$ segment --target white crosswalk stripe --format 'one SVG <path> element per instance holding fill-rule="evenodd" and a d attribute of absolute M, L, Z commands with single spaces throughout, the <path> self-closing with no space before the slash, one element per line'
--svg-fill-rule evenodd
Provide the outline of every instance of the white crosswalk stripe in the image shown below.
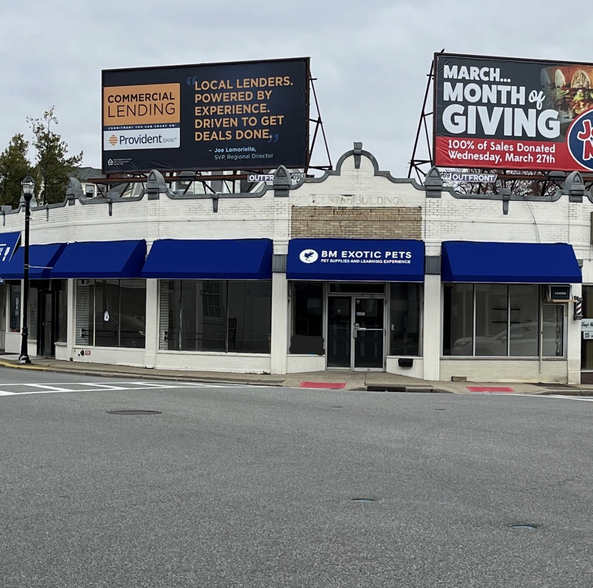
<path fill-rule="evenodd" d="M 550 397 L 567 399 L 569 400 L 573 400 L 589 402 L 593 402 L 593 397 L 574 396 L 556 395 L 551 395 Z"/>
<path fill-rule="evenodd" d="M 37 384 L 31 383 L 33 384 L 26 384 L 27 386 L 36 387 L 43 391 L 48 392 L 67 392 L 71 391 L 71 390 L 67 388 L 54 386 L 43 384 Z"/>
<path fill-rule="evenodd" d="M 223 388 L 236 387 L 236 384 L 213 384 L 197 382 L 182 382 L 168 383 L 136 381 L 127 381 L 108 384 L 93 382 L 88 382 L 57 384 L 19 383 L 7 384 L 3 384 L 3 388 L 0 392 L 0 396 L 15 396 L 37 394 L 69 393 L 84 392 L 94 392 L 148 390 L 173 389 L 186 388 L 186 389 Z"/>

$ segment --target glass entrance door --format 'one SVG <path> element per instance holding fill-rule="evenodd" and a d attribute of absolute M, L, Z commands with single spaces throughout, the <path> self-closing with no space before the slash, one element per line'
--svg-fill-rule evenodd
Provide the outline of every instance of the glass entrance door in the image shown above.
<path fill-rule="evenodd" d="M 349 295 L 344 297 L 328 297 L 328 326 L 327 367 L 332 367 L 351 368 L 352 333 L 352 299 Z"/>
<path fill-rule="evenodd" d="M 373 369 L 382 370 L 384 366 L 384 298 L 348 296 L 329 296 L 328 301 L 327 354 L 327 367 L 331 368 L 362 369 Z"/>
<path fill-rule="evenodd" d="M 384 300 L 376 298 L 354 298 L 355 315 L 353 328 L 354 346 L 354 363 L 353 368 L 376 369 L 383 369 L 384 331 Z"/>
<path fill-rule="evenodd" d="M 52 291 L 40 288 L 38 298 L 39 319 L 38 340 L 38 355 L 45 357 L 54 357 L 55 353 L 54 346 L 55 342 L 54 335 L 54 322 L 53 318 L 54 308 L 54 296 Z"/>

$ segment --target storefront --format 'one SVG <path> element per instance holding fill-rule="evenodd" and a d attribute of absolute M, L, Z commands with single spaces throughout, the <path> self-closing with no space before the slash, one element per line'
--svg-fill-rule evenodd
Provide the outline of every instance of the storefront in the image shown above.
<path fill-rule="evenodd" d="M 567 361 L 567 331 L 573 317 L 569 315 L 573 301 L 572 288 L 582 282 L 581 270 L 571 245 L 561 244 L 477 242 L 456 242 L 442 243 L 443 321 L 443 358 L 471 358 L 475 361 L 497 358 L 503 371 L 507 361 L 522 358 L 525 378 L 538 369 L 541 374 L 541 362 L 553 360 Z"/>
<path fill-rule="evenodd" d="M 422 284 L 424 279 L 424 245 L 422 241 L 406 240 L 334 239 L 294 239 L 289 242 L 286 277 L 290 282 L 292 307 L 290 353 L 326 355 L 326 369 L 385 370 L 387 355 L 412 357 L 420 355 L 421 307 Z"/>
<path fill-rule="evenodd" d="M 165 351 L 195 352 L 271 354 L 272 266 L 272 239 L 196 240 L 170 240 L 154 241 L 142 272 L 143 278 L 159 280 L 159 349 Z"/>
<path fill-rule="evenodd" d="M 548 200 L 519 198 L 501 203 L 500 195 L 465 195 L 444 187 L 435 169 L 424 185 L 380 171 L 375 158 L 358 144 L 340 158 L 334 171 L 292 183 L 288 171 L 280 167 L 272 184 L 262 183 L 256 191 L 243 194 L 172 192 L 163 182 L 130 199 L 85 198 L 82 188 L 70 187 L 64 203 L 32 208 L 29 317 L 29 356 L 49 355 L 67 361 L 132 365 L 148 368 L 280 374 L 329 370 L 384 371 L 430 380 L 565 382 L 580 381 L 582 368 L 593 370 L 591 341 L 582 338 L 580 321 L 575 319 L 575 300 L 584 294 L 583 314 L 592 320 L 593 249 L 590 236 L 593 199 L 579 199 L 564 189 Z M 17 354 L 21 345 L 23 250 L 18 248 L 23 222 L 22 209 L 4 214 L 4 253 L 0 248 L 0 276 L 4 281 L 4 349 Z"/>
<path fill-rule="evenodd" d="M 35 355 L 54 358 L 56 342 L 66 341 L 67 283 L 63 280 L 50 280 L 50 270 L 65 248 L 65 244 L 31 245 L 29 255 L 29 274 L 30 284 L 28 316 L 29 341 L 35 348 Z M 20 338 L 21 320 L 21 303 L 22 293 L 21 282 L 24 272 L 24 249 L 21 247 L 7 254 L 0 268 L 0 274 L 7 285 L 7 293 L 10 322 L 10 328 L 6 334 L 5 345 Z M 16 249 L 21 233 L 10 233 L 10 239 Z"/>

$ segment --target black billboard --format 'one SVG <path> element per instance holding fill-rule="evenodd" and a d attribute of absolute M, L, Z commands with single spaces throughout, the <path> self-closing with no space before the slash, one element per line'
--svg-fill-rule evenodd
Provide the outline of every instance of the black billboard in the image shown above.
<path fill-rule="evenodd" d="M 435 55 L 435 110 L 434 141 L 435 165 L 445 167 L 532 170 L 593 171 L 593 64 L 450 54 Z"/>
<path fill-rule="evenodd" d="M 163 171 L 202 170 L 274 169 L 281 165 L 291 168 L 305 168 L 308 160 L 309 93 L 309 58 L 108 70 L 102 71 L 102 169 L 105 174 L 145 172 L 155 169 Z"/>

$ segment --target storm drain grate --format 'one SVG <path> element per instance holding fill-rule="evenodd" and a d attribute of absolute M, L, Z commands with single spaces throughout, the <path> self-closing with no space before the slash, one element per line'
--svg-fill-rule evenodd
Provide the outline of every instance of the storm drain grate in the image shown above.
<path fill-rule="evenodd" d="M 116 415 L 151 415 L 162 414 L 162 411 L 147 410 L 131 409 L 129 410 L 115 410 L 107 411 L 107 414 Z"/>

